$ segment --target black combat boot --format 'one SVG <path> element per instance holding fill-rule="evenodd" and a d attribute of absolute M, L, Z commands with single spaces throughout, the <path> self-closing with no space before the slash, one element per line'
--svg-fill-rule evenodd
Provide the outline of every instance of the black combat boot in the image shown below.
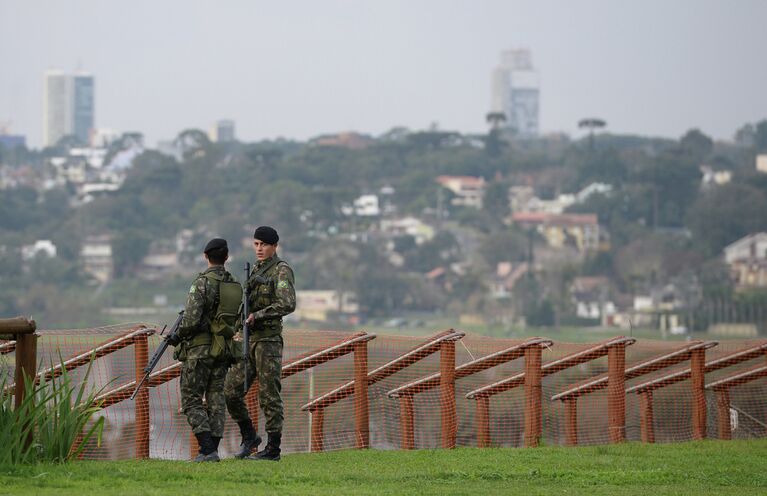
<path fill-rule="evenodd" d="M 198 455 L 191 461 L 196 462 L 216 462 L 220 461 L 217 451 L 217 443 L 214 439 L 209 431 L 205 431 L 194 435 L 196 438 L 200 447 Z"/>
<path fill-rule="evenodd" d="M 279 461 L 281 451 L 280 447 L 281 443 L 281 432 L 275 433 L 268 433 L 268 442 L 264 450 L 260 451 L 254 456 L 249 457 L 246 459 L 260 460 Z"/>
<path fill-rule="evenodd" d="M 252 452 L 257 450 L 262 440 L 255 430 L 250 419 L 238 422 L 242 438 L 242 441 L 240 445 L 240 450 L 235 454 L 235 458 L 242 459 L 250 455 Z"/>

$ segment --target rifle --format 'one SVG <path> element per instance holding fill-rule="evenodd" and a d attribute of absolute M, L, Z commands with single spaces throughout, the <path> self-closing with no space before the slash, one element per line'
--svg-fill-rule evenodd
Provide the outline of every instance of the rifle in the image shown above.
<path fill-rule="evenodd" d="M 244 376 L 244 394 L 247 394 L 250 385 L 249 376 L 249 327 L 247 320 L 249 313 L 248 309 L 249 289 L 248 283 L 250 275 L 250 263 L 246 261 L 245 268 L 245 281 L 243 295 L 243 304 L 242 302 L 243 314 L 242 321 L 243 325 L 242 332 L 243 344 Z"/>
<path fill-rule="evenodd" d="M 168 335 L 164 337 L 160 346 L 155 352 L 144 369 L 145 374 L 130 397 L 131 400 L 133 400 L 142 386 L 148 378 L 152 371 L 156 366 L 169 345 L 168 338 L 174 337 L 177 333 L 184 314 L 184 310 L 181 310 Z M 161 337 L 167 326 L 166 324 L 160 332 Z"/>

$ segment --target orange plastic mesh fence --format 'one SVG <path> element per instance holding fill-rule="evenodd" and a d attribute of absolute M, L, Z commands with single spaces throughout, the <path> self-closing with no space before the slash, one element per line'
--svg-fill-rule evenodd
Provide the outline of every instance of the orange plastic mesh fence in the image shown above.
<path fill-rule="evenodd" d="M 625 364 L 621 368 L 620 351 L 607 353 L 607 349 L 561 370 L 546 365 L 596 347 L 601 343 L 565 343 L 540 340 L 531 345 L 528 339 L 501 339 L 457 332 L 438 336 L 376 336 L 360 346 L 367 346 L 369 446 L 376 449 L 431 448 L 450 446 L 500 446 L 602 444 L 622 439 L 661 442 L 683 441 L 700 437 L 724 437 L 728 425 L 732 439 L 767 436 L 767 380 L 761 371 L 767 364 L 765 340 L 734 340 L 697 346 L 688 342 L 629 340 L 611 347 L 625 350 Z M 326 402 L 323 396 L 355 379 L 355 353 L 348 353 L 283 379 L 284 418 L 283 451 L 335 450 L 365 445 L 360 409 L 365 405 L 354 396 L 354 383 Z M 149 388 L 149 457 L 187 460 L 193 447 L 190 429 L 180 409 L 178 377 Z M 43 370 L 143 327 L 139 323 L 90 329 L 38 331 L 38 367 Z M 124 398 L 99 412 L 107 420 L 102 446 L 89 445 L 84 458 L 123 459 L 136 457 L 142 427 L 136 425 L 138 402 Z M 136 380 L 136 345 L 128 344 L 93 361 L 87 385 L 108 392 Z M 298 356 L 325 349 L 352 335 L 347 331 L 285 331 L 284 368 Z M 218 452 L 231 457 L 240 443 L 238 427 L 227 417 L 226 432 Z M 13 378 L 13 351 L 0 355 L 3 374 Z M 516 376 L 513 386 L 482 395 L 483 388 Z M 415 349 L 427 350 L 397 368 L 398 358 Z M 146 332 L 150 357 L 161 341 L 157 335 Z M 172 350 L 168 350 L 154 371 L 173 365 Z M 754 370 L 753 375 L 730 386 L 724 379 Z M 88 365 L 68 372 L 76 382 L 83 381 Z M 744 350 L 753 350 L 726 363 L 712 366 L 717 360 Z M 263 435 L 263 415 L 258 411 L 259 430 Z M 614 375 L 605 382 L 612 359 Z M 728 422 L 719 421 L 726 410 Z M 536 371 L 535 353 L 541 357 Z M 703 386 L 718 383 L 718 389 Z M 497 353 L 493 360 L 482 358 Z M 381 366 L 394 362 L 394 368 Z"/>

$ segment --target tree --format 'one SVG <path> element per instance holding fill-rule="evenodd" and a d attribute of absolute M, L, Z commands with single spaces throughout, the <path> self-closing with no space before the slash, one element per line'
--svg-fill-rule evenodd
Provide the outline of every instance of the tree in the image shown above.
<path fill-rule="evenodd" d="M 507 230 L 492 233 L 485 237 L 480 248 L 480 253 L 484 259 L 493 270 L 499 262 L 510 261 L 522 261 L 526 259 L 527 253 L 527 240 L 524 234 L 517 231 Z"/>
<path fill-rule="evenodd" d="M 754 125 L 749 123 L 750 124 L 746 124 L 737 130 L 735 134 L 735 140 L 737 144 L 743 147 L 750 148 L 754 146 L 756 134 L 756 130 Z"/>
<path fill-rule="evenodd" d="M 483 199 L 483 209 L 487 211 L 492 216 L 501 221 L 507 217 L 510 213 L 509 196 L 509 192 L 508 183 L 501 181 L 494 181 L 487 184 Z"/>
<path fill-rule="evenodd" d="M 148 252 L 152 238 L 145 230 L 133 228 L 129 228 L 118 231 L 112 239 L 112 250 L 115 274 L 118 278 L 128 274 L 141 262 Z"/>
<path fill-rule="evenodd" d="M 691 129 L 680 140 L 680 146 L 683 151 L 684 152 L 692 157 L 698 163 L 708 157 L 713 148 L 713 140 L 698 129 Z"/>
<path fill-rule="evenodd" d="M 757 151 L 761 153 L 767 152 L 767 119 L 757 122 L 756 129 L 754 140 L 754 145 Z"/>
<path fill-rule="evenodd" d="M 603 120 L 599 118 L 583 118 L 578 123 L 578 128 L 584 128 L 589 130 L 589 149 L 594 150 L 594 130 L 599 129 L 606 127 L 607 123 Z"/>
<path fill-rule="evenodd" d="M 212 145 L 208 136 L 204 131 L 197 129 L 186 129 L 177 136 L 174 142 L 180 149 L 185 160 L 192 156 L 207 155 L 210 150 Z"/>
<path fill-rule="evenodd" d="M 711 256 L 719 255 L 725 246 L 748 234 L 767 229 L 767 195 L 763 192 L 750 186 L 737 184 L 727 184 L 708 191 L 700 195 L 690 208 L 687 217 L 688 224 L 693 234 L 694 241 L 701 247 L 706 255 Z"/>
<path fill-rule="evenodd" d="M 496 111 L 494 112 L 490 112 L 486 114 L 486 121 L 491 127 L 491 129 L 498 129 L 501 125 L 507 121 L 507 117 L 505 113 Z"/>

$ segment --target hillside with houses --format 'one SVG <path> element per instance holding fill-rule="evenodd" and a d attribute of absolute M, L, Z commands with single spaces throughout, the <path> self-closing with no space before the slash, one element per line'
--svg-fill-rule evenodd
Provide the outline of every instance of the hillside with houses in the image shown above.
<path fill-rule="evenodd" d="M 560 134 L 524 139 L 509 135 L 466 135 L 434 129 L 419 131 L 397 128 L 376 137 L 352 132 L 325 134 L 309 141 L 216 142 L 200 130 L 184 130 L 174 140 L 149 148 L 139 133 L 103 136 L 89 146 L 62 143 L 39 151 L 0 146 L 0 278 L 0 313 L 41 315 L 63 325 L 89 325 L 155 314 L 162 317 L 182 303 L 189 279 L 202 269 L 201 247 L 210 236 L 225 236 L 233 250 L 230 268 L 237 276 L 250 253 L 251 232 L 256 225 L 272 224 L 281 232 L 281 254 L 296 267 L 299 304 L 293 323 L 319 326 L 356 325 L 372 320 L 393 324 L 447 318 L 508 330 L 528 326 L 642 326 L 676 334 L 721 327 L 720 331 L 748 335 L 765 330 L 737 325 L 763 313 L 767 304 L 767 121 L 743 127 L 733 142 L 715 142 L 696 129 L 675 140 L 605 134 L 577 140 Z"/>

